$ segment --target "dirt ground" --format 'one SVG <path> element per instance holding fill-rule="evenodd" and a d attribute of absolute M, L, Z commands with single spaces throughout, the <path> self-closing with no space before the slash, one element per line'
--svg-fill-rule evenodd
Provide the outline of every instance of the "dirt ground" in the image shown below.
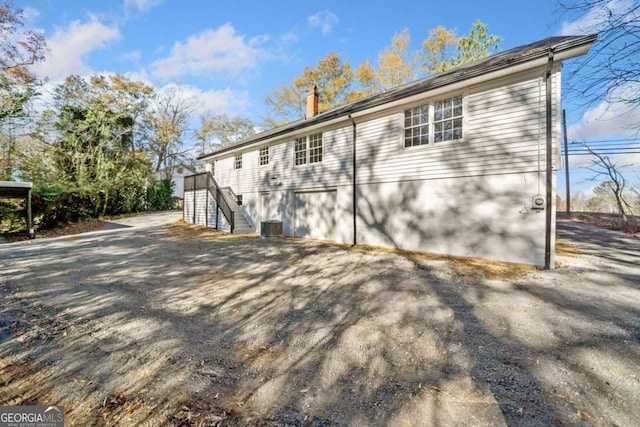
<path fill-rule="evenodd" d="M 459 260 L 350 248 L 301 240 L 230 236 L 176 224 L 179 213 L 161 213 L 117 220 L 99 231 L 71 236 L 0 245 L 0 405 L 65 405 L 67 425 L 255 425 L 259 426 L 468 425 L 640 425 L 640 239 L 566 220 L 559 221 L 561 268 L 551 271 L 529 270 L 518 266 L 486 269 L 473 260 Z"/>

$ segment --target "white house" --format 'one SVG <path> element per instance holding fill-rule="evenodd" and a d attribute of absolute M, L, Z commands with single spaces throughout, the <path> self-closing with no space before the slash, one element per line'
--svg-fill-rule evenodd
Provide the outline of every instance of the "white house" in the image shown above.
<path fill-rule="evenodd" d="M 549 38 L 486 58 L 317 115 L 317 92 L 309 92 L 306 119 L 276 128 L 201 157 L 210 174 L 191 177 L 185 184 L 185 220 L 234 231 L 260 231 L 261 221 L 282 220 L 284 235 L 329 240 L 346 244 L 370 245 L 534 264 L 554 268 L 555 227 L 555 187 L 561 129 L 561 61 L 585 54 L 594 42 L 596 35 Z"/>
<path fill-rule="evenodd" d="M 184 177 L 192 175 L 196 172 L 193 167 L 180 163 L 180 164 L 169 166 L 159 171 L 159 178 L 170 180 L 172 188 L 172 196 L 179 199 L 183 199 L 184 195 Z"/>

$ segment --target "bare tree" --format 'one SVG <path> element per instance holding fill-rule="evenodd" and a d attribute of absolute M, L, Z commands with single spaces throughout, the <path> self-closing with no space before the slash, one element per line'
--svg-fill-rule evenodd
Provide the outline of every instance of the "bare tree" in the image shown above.
<path fill-rule="evenodd" d="M 23 10 L 19 8 L 14 8 L 11 0 L 5 0 L 0 5 L 0 130 L 7 133 L 0 140 L 0 179 L 12 179 L 16 147 L 13 128 L 16 124 L 15 120 L 25 115 L 25 107 L 35 94 L 35 89 L 39 82 L 34 74 L 29 70 L 29 66 L 43 60 L 46 49 L 46 43 L 43 35 L 37 32 L 23 30 Z"/>
<path fill-rule="evenodd" d="M 621 171 L 626 165 L 619 165 L 608 156 L 598 152 L 589 147 L 585 144 L 583 144 L 589 153 L 595 157 L 591 161 L 591 165 L 585 168 L 595 173 L 591 180 L 598 180 L 605 179 L 604 185 L 609 188 L 614 195 L 619 215 L 622 222 L 625 227 L 629 225 L 628 215 L 631 211 L 631 205 L 625 199 L 624 192 L 627 182 Z"/>
<path fill-rule="evenodd" d="M 36 77 L 27 67 L 43 60 L 46 49 L 46 43 L 43 35 L 39 32 L 22 30 L 23 24 L 23 10 L 19 8 L 14 8 L 11 0 L 5 0 L 0 6 L 0 122 L 5 118 L 21 114 L 24 103 L 34 94 L 34 87 L 37 83 Z"/>
<path fill-rule="evenodd" d="M 230 145 L 245 139 L 255 134 L 255 124 L 249 119 L 238 117 L 229 117 L 225 114 L 218 114 L 216 115 L 209 114 L 200 116 L 201 124 L 199 128 L 195 130 L 194 135 L 200 143 L 199 151 L 201 155 Z"/>
<path fill-rule="evenodd" d="M 573 73 L 577 76 L 568 79 L 570 91 L 589 106 L 606 100 L 609 104 L 618 104 L 626 107 L 627 112 L 640 107 L 640 3 L 636 0 L 559 0 L 559 5 L 563 9 L 565 18 L 571 22 L 563 27 L 563 33 L 598 33 L 598 39 L 589 53 L 574 63 Z"/>
<path fill-rule="evenodd" d="M 152 98 L 151 112 L 147 116 L 147 123 L 149 146 L 150 151 L 155 155 L 155 171 L 171 166 L 182 153 L 183 137 L 188 130 L 188 121 L 198 105 L 198 101 L 194 98 L 187 95 L 181 86 L 171 86 L 155 94 Z"/>

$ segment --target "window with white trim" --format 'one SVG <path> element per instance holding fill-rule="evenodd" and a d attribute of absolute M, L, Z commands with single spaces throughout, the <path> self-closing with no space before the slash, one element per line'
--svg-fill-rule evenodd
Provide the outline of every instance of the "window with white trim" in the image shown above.
<path fill-rule="evenodd" d="M 424 105 L 408 109 L 404 112 L 405 117 L 404 146 L 409 147 L 428 144 L 429 142 L 429 104 Z"/>
<path fill-rule="evenodd" d="M 463 136 L 463 117 L 462 96 L 459 96 L 434 102 L 434 143 L 446 141 L 460 140 Z"/>
<path fill-rule="evenodd" d="M 323 154 L 322 133 L 311 134 L 308 138 L 309 140 L 309 163 L 315 163 L 322 162 Z"/>
<path fill-rule="evenodd" d="M 296 138 L 294 142 L 294 165 L 296 166 L 303 165 L 307 163 L 307 144 L 306 137 L 302 137 L 300 138 Z"/>
<path fill-rule="evenodd" d="M 242 153 L 235 155 L 234 164 L 234 168 L 235 170 L 242 169 Z"/>
<path fill-rule="evenodd" d="M 258 155 L 258 164 L 261 166 L 268 165 L 269 163 L 269 147 L 262 147 L 259 152 Z"/>
<path fill-rule="evenodd" d="M 294 144 L 294 165 L 296 166 L 322 162 L 323 158 L 323 142 L 322 133 L 317 133 L 295 139 Z"/>
<path fill-rule="evenodd" d="M 403 134 L 404 147 L 412 147 L 422 145 L 427 145 L 447 141 L 463 140 L 463 95 L 458 96 L 439 100 L 432 103 L 422 105 L 410 108 L 404 110 L 404 136 Z"/>

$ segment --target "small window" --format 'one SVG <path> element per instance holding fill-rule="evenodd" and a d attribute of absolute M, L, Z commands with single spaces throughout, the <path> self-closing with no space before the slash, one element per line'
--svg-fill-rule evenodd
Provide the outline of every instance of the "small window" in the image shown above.
<path fill-rule="evenodd" d="M 405 110 L 404 115 L 405 124 L 404 125 L 404 147 L 410 147 L 429 144 L 429 105 L 427 104 L 421 106 Z"/>
<path fill-rule="evenodd" d="M 242 205 L 243 197 L 242 195 L 236 195 L 236 203 L 239 207 L 240 206 Z"/>
<path fill-rule="evenodd" d="M 259 165 L 261 166 L 270 164 L 269 163 L 269 147 L 264 147 L 259 149 Z"/>
<path fill-rule="evenodd" d="M 309 136 L 309 163 L 313 163 L 322 162 L 323 152 L 322 137 L 322 133 L 318 133 Z"/>
<path fill-rule="evenodd" d="M 242 169 L 242 154 L 240 153 L 235 156 L 234 167 L 234 169 L 239 170 L 237 169 Z"/>
<path fill-rule="evenodd" d="M 307 164 L 307 144 L 306 137 L 302 137 L 298 138 L 294 141 L 294 162 L 295 166 Z"/>
<path fill-rule="evenodd" d="M 463 136 L 463 117 L 462 96 L 459 96 L 438 101 L 434 103 L 434 143 L 446 141 L 460 140 Z"/>

